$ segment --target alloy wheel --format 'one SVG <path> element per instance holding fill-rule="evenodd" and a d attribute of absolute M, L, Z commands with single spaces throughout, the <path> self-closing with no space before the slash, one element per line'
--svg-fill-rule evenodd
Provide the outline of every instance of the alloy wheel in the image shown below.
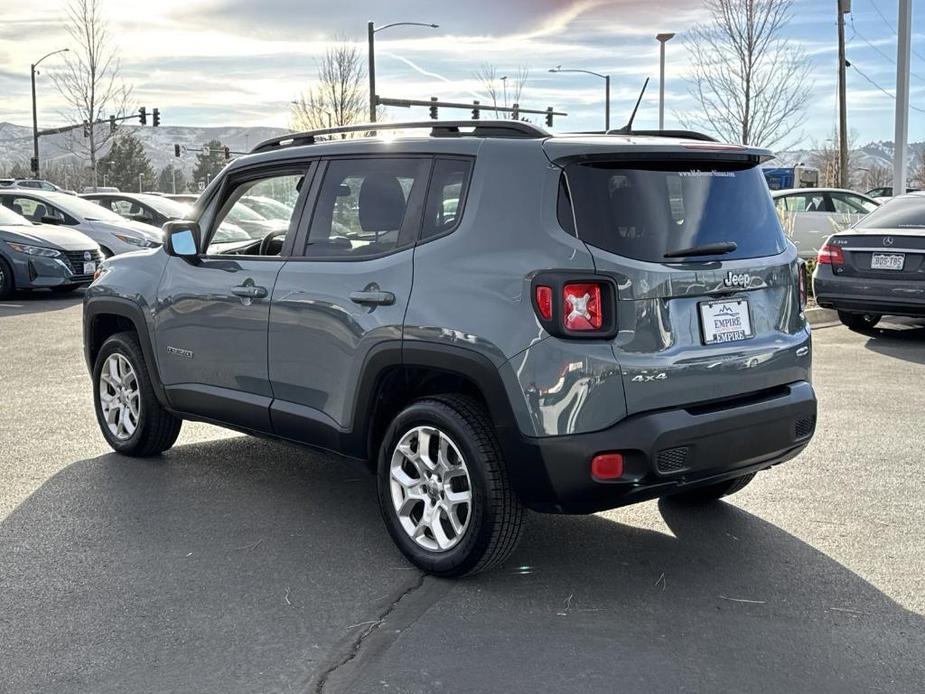
<path fill-rule="evenodd" d="M 417 426 L 406 432 L 395 446 L 390 463 L 390 489 L 393 506 L 401 526 L 410 538 L 420 547 L 435 552 L 445 552 L 456 546 L 465 535 L 472 512 L 472 487 L 467 466 L 457 446 L 446 433 L 432 426 Z"/>
<path fill-rule="evenodd" d="M 100 372 L 99 389 L 100 407 L 109 432 L 118 440 L 123 441 L 131 438 L 137 428 L 140 414 L 140 391 L 137 376 L 131 362 L 120 353 L 113 353 L 106 360 Z"/>

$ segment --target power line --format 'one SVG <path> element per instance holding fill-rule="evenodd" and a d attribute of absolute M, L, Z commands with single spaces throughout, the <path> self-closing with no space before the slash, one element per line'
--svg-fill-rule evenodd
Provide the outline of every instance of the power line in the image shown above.
<path fill-rule="evenodd" d="M 872 49 L 877 52 L 880 56 L 894 65 L 896 64 L 896 60 L 882 51 L 857 30 L 852 16 L 850 20 L 853 34 L 848 43 L 856 37 L 859 38 Z M 910 70 L 910 74 L 925 83 L 925 78 L 918 74 Z"/>
<path fill-rule="evenodd" d="M 849 66 L 853 69 L 863 78 L 874 87 L 886 95 L 895 100 L 896 98 L 894 94 L 881 86 L 863 72 L 853 63 Z M 925 114 L 925 109 L 919 108 L 909 103 L 909 108 L 918 112 Z"/>
<path fill-rule="evenodd" d="M 871 5 L 884 23 L 892 32 L 898 36 L 897 30 L 890 22 L 885 16 L 879 8 L 874 0 L 870 0 Z M 925 57 L 924 57 L 913 49 L 911 49 L 911 53 L 917 57 L 921 60 L 925 61 Z"/>

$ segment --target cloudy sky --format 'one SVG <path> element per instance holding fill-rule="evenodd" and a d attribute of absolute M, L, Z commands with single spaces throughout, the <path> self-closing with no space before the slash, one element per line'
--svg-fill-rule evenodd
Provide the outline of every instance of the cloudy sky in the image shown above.
<path fill-rule="evenodd" d="M 436 22 L 440 28 L 397 27 L 377 34 L 378 91 L 383 96 L 488 101 L 487 94 L 472 74 L 484 63 L 493 63 L 503 75 L 525 66 L 531 72 L 521 103 L 542 108 L 552 105 L 570 114 L 557 125 L 565 130 L 602 127 L 603 82 L 590 76 L 547 73 L 549 66 L 577 67 L 612 74 L 613 124 L 623 123 L 646 75 L 654 78 L 637 118 L 638 128 L 657 125 L 658 49 L 655 32 L 676 31 L 679 37 L 668 44 L 667 89 L 667 126 L 678 126 L 677 114 L 694 108 L 683 79 L 689 68 L 682 32 L 705 16 L 700 0 L 471 0 L 461 1 L 388 0 L 158 0 L 103 0 L 125 80 L 132 85 L 136 104 L 161 108 L 163 125 L 231 126 L 236 125 L 288 125 L 290 103 L 314 76 L 318 56 L 335 35 L 360 43 L 365 56 L 366 20 Z M 847 28 L 849 60 L 854 64 L 848 76 L 850 126 L 861 142 L 893 138 L 897 0 L 854 0 Z M 0 4 L 0 120 L 30 125 L 29 64 L 47 52 L 70 44 L 61 12 L 65 0 L 6 1 Z M 795 0 L 795 18 L 787 31 L 790 39 L 804 47 L 814 65 L 809 117 L 799 134 L 807 145 L 830 137 L 835 123 L 836 31 L 835 0 Z M 925 140 L 925 0 L 913 0 L 912 106 L 909 137 L 914 141 Z M 44 63 L 38 81 L 40 124 L 44 128 L 68 122 L 48 75 L 60 64 L 58 55 Z M 422 114 L 395 108 L 392 119 Z"/>

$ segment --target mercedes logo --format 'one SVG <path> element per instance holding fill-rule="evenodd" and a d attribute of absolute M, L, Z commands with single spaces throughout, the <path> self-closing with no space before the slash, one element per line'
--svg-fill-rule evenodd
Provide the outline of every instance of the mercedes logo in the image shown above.
<path fill-rule="evenodd" d="M 889 236 L 885 236 L 882 241 L 884 246 L 892 246 L 894 242 L 893 237 Z"/>

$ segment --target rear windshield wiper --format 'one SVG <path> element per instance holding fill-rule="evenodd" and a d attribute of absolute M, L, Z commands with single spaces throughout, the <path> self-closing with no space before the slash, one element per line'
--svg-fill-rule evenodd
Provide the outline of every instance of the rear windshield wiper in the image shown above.
<path fill-rule="evenodd" d="M 714 255 L 719 255 L 734 252 L 737 248 L 737 243 L 730 241 L 702 245 L 679 250 L 670 251 L 665 253 L 664 257 L 669 258 Z"/>

